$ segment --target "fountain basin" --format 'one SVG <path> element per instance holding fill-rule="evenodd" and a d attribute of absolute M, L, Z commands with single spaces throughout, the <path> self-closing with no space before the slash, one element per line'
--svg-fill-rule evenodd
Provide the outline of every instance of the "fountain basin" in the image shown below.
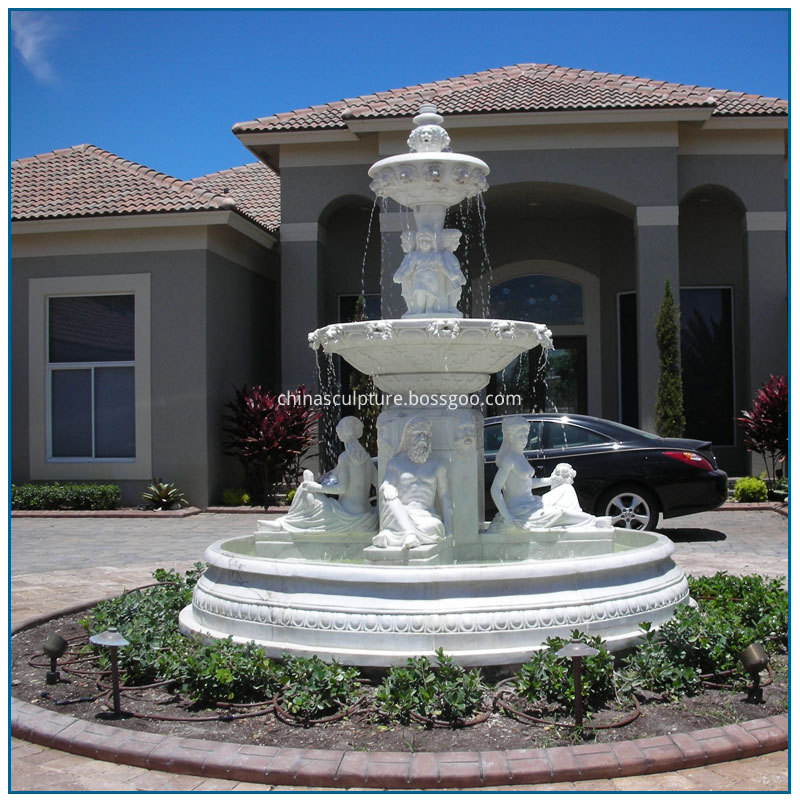
<path fill-rule="evenodd" d="M 540 345 L 545 348 L 552 348 L 552 335 L 546 325 L 528 322 L 486 319 L 429 318 L 381 320 L 328 325 L 309 334 L 309 345 L 315 349 L 322 347 L 325 352 L 341 355 L 358 370 L 373 377 L 375 384 L 384 392 L 397 394 L 464 393 L 479 391 L 487 385 L 491 375 L 501 370 L 520 354 Z"/>
<path fill-rule="evenodd" d="M 569 637 L 574 629 L 601 636 L 610 650 L 627 648 L 639 640 L 639 623 L 648 621 L 657 627 L 670 618 L 676 606 L 689 602 L 687 579 L 671 558 L 675 546 L 662 534 L 616 530 L 604 545 L 585 547 L 578 541 L 560 552 L 561 557 L 486 561 L 482 553 L 474 563 L 382 565 L 360 561 L 329 561 L 287 557 L 269 558 L 256 556 L 254 536 L 218 541 L 203 554 L 210 567 L 196 586 L 192 602 L 180 615 L 180 630 L 209 639 L 232 636 L 236 641 L 255 641 L 274 657 L 286 654 L 321 657 L 363 667 L 384 667 L 404 663 L 407 656 L 433 656 L 439 646 L 464 666 L 504 666 L 522 663 L 551 636 Z M 480 534 L 485 548 L 494 546 L 491 534 Z"/>

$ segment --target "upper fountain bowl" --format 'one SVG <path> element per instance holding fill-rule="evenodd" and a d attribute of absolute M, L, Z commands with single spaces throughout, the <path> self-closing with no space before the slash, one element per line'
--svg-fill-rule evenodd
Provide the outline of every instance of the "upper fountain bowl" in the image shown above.
<path fill-rule="evenodd" d="M 388 197 L 407 207 L 417 207 L 423 205 L 440 205 L 446 208 L 459 203 L 466 198 L 476 196 L 488 188 L 486 177 L 489 173 L 489 166 L 480 159 L 471 156 L 449 152 L 450 137 L 441 124 L 443 119 L 432 106 L 423 106 L 414 120 L 416 126 L 409 136 L 407 142 L 411 152 L 382 159 L 373 165 L 368 173 L 373 180 L 369 188 L 379 197 Z"/>
<path fill-rule="evenodd" d="M 369 188 L 379 197 L 388 197 L 407 207 L 432 204 L 448 207 L 459 203 L 466 198 L 475 196 L 489 188 L 486 176 L 489 172 L 488 166 L 480 159 L 467 155 L 444 152 L 418 152 L 393 156 L 378 161 L 369 169 L 369 176 L 373 179 Z"/>

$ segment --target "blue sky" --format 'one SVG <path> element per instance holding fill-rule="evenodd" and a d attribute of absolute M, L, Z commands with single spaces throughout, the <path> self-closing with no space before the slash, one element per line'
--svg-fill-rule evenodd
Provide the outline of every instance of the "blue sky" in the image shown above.
<path fill-rule="evenodd" d="M 540 62 L 787 98 L 789 89 L 789 13 L 786 9 L 770 10 L 460 10 L 154 10 L 34 9 L 9 13 L 9 156 L 13 159 L 88 142 L 183 180 L 254 160 L 230 132 L 233 123 L 306 106 L 521 62 Z"/>

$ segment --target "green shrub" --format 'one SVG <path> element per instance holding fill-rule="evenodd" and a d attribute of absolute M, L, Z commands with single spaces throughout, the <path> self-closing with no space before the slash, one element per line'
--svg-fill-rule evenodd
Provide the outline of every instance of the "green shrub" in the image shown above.
<path fill-rule="evenodd" d="M 193 588 L 203 570 L 203 564 L 197 563 L 184 575 L 160 569 L 153 572 L 157 585 L 129 592 L 115 598 L 98 603 L 80 622 L 89 635 L 100 633 L 114 626 L 131 644 L 120 649 L 118 655 L 120 670 L 125 681 L 132 686 L 177 677 L 188 642 L 177 630 L 177 617 L 182 608 L 191 603 Z M 107 653 L 101 649 L 99 655 L 101 667 L 108 668 Z"/>
<path fill-rule="evenodd" d="M 155 511 L 178 509 L 188 505 L 188 503 L 183 492 L 172 483 L 162 482 L 157 476 L 142 494 L 142 500 L 145 505 Z"/>
<path fill-rule="evenodd" d="M 542 702 L 556 704 L 565 709 L 573 709 L 575 696 L 571 659 L 560 658 L 555 655 L 569 640 L 558 638 L 548 638 L 545 643 L 547 648 L 538 651 L 521 667 L 515 678 L 514 687 L 518 695 L 533 703 Z M 590 711 L 600 708 L 615 695 L 613 658 L 602 646 L 601 637 L 590 637 L 586 634 L 574 630 L 571 641 L 580 641 L 593 647 L 599 651 L 596 655 L 583 658 L 581 670 L 581 694 L 585 708 Z"/>
<path fill-rule="evenodd" d="M 288 658 L 283 665 L 283 677 L 286 683 L 281 696 L 282 707 L 291 714 L 302 719 L 311 720 L 332 715 L 355 702 L 360 694 L 359 673 L 355 667 L 346 667 L 334 660 L 328 664 L 314 655 L 310 658 L 296 657 Z"/>
<path fill-rule="evenodd" d="M 187 647 L 179 666 L 182 691 L 196 702 L 210 706 L 219 701 L 254 702 L 269 701 L 282 685 L 283 681 L 279 667 L 268 658 L 264 650 L 253 642 L 238 644 L 228 638 L 205 645 L 192 642 L 192 646 Z"/>
<path fill-rule="evenodd" d="M 293 500 L 297 490 L 295 487 L 294 489 L 292 489 L 287 492 L 285 500 L 287 505 L 291 504 Z"/>
<path fill-rule="evenodd" d="M 621 684 L 624 691 L 644 690 L 658 694 L 673 700 L 684 694 L 695 694 L 700 688 L 699 673 L 692 667 L 673 661 L 667 644 L 652 627 L 650 623 L 642 623 L 643 640 L 631 654 L 623 661 L 620 671 Z"/>
<path fill-rule="evenodd" d="M 721 572 L 709 577 L 689 578 L 690 595 L 697 601 L 701 611 L 724 616 L 733 624 L 753 631 L 758 640 L 774 639 L 783 640 L 788 636 L 788 615 L 789 611 L 788 596 L 784 586 L 785 578 L 772 578 L 756 575 L 736 576 Z"/>
<path fill-rule="evenodd" d="M 766 502 L 768 498 L 766 484 L 763 480 L 753 477 L 743 477 L 736 481 L 734 488 L 734 500 L 737 502 Z"/>
<path fill-rule="evenodd" d="M 238 506 L 249 505 L 251 501 L 251 497 L 244 489 L 238 488 L 229 488 L 222 491 L 222 502 L 224 506 Z"/>
<path fill-rule="evenodd" d="M 435 668 L 425 657 L 408 658 L 405 666 L 391 668 L 377 689 L 375 697 L 377 708 L 383 714 L 404 724 L 409 724 L 413 713 L 431 720 L 438 720 L 454 724 L 463 723 L 476 715 L 482 705 L 485 688 L 477 669 L 467 670 L 457 664 L 440 649 L 436 651 L 437 661 Z"/>
<path fill-rule="evenodd" d="M 11 486 L 10 497 L 11 508 L 15 510 L 109 510 L 118 507 L 120 500 L 120 487 L 114 484 L 56 483 L 50 484 L 36 484 L 30 483 Z"/>

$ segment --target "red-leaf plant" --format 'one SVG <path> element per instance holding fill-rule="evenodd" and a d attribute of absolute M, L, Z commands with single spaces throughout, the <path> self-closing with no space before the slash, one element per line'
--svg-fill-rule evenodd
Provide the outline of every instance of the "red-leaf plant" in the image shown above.
<path fill-rule="evenodd" d="M 231 437 L 224 445 L 225 452 L 238 458 L 245 468 L 258 474 L 263 487 L 265 508 L 275 503 L 275 486 L 297 476 L 299 460 L 314 442 L 314 427 L 320 415 L 302 401 L 307 394 L 303 385 L 294 391 L 284 393 L 281 399 L 258 385 L 250 387 L 246 385 L 240 390 L 235 388 L 235 398 L 224 406 L 230 411 L 224 415 L 225 425 L 223 429 Z"/>
<path fill-rule="evenodd" d="M 769 487 L 773 487 L 775 478 L 787 473 L 785 469 L 781 472 L 778 468 L 779 463 L 786 465 L 788 454 L 788 385 L 784 376 L 770 375 L 769 379 L 754 396 L 752 411 L 743 411 L 741 417 L 737 419 L 743 431 L 745 444 L 748 450 L 761 454 L 764 459 Z"/>

